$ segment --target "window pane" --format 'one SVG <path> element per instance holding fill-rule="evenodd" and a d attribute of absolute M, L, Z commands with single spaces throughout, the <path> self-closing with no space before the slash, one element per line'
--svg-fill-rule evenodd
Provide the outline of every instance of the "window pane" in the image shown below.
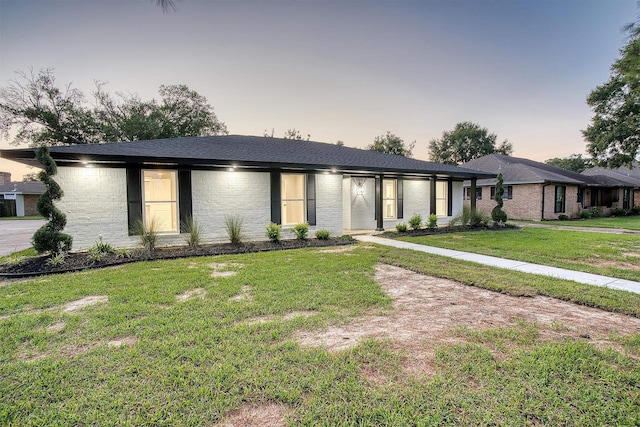
<path fill-rule="evenodd" d="M 304 207 L 304 200 L 282 200 L 282 225 L 293 225 L 303 223 L 305 222 Z"/>
<path fill-rule="evenodd" d="M 395 200 L 385 200 L 384 203 L 384 214 L 383 218 L 387 219 L 391 219 L 396 217 L 396 204 Z"/>
<path fill-rule="evenodd" d="M 176 201 L 176 171 L 144 171 L 144 179 L 145 201 Z"/>
<path fill-rule="evenodd" d="M 143 171 L 144 188 L 145 214 L 144 220 L 147 227 L 153 221 L 156 227 L 159 232 L 178 232 L 177 207 L 177 171 L 172 171 L 152 170 L 150 171 Z"/>
<path fill-rule="evenodd" d="M 304 193 L 305 175 L 299 174 L 282 174 L 282 199 L 304 199 Z"/>
<path fill-rule="evenodd" d="M 448 210 L 447 196 L 448 190 L 447 181 L 436 181 L 436 215 L 441 216 L 447 216 Z"/>
<path fill-rule="evenodd" d="M 394 179 L 386 180 L 386 178 L 383 182 L 383 219 L 395 219 L 397 214 L 396 210 L 397 208 L 397 196 L 396 198 L 397 190 L 396 192 L 397 181 Z"/>
<path fill-rule="evenodd" d="M 384 191 L 383 198 L 386 199 L 395 199 L 396 197 L 396 182 L 395 180 L 391 180 L 389 181 L 385 180 Z"/>

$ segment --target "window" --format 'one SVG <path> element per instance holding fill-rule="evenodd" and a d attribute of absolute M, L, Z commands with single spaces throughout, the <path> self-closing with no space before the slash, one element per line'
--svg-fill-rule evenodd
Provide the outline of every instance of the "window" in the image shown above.
<path fill-rule="evenodd" d="M 294 225 L 306 222 L 305 208 L 305 174 L 281 174 L 282 214 L 282 225 Z"/>
<path fill-rule="evenodd" d="M 505 186 L 503 187 L 504 189 L 503 200 L 512 199 L 513 197 L 513 187 L 511 186 Z M 495 200 L 496 187 L 494 186 L 490 188 L 491 194 L 491 200 Z"/>
<path fill-rule="evenodd" d="M 436 181 L 436 216 L 447 216 L 448 208 L 448 202 L 447 198 L 448 192 L 448 183 L 445 181 Z"/>
<path fill-rule="evenodd" d="M 143 170 L 144 219 L 145 225 L 149 225 L 151 221 L 155 222 L 158 232 L 178 232 L 177 180 L 177 171 L 155 170 Z"/>
<path fill-rule="evenodd" d="M 393 179 L 383 179 L 383 219 L 395 219 L 397 214 L 397 181 Z"/>
<path fill-rule="evenodd" d="M 482 200 L 482 187 L 476 187 L 476 200 Z M 471 200 L 471 189 L 470 187 L 466 187 L 465 190 L 465 200 Z"/>
<path fill-rule="evenodd" d="M 623 209 L 630 209 L 630 189 L 628 188 L 624 188 L 623 191 Z"/>
<path fill-rule="evenodd" d="M 555 200 L 554 213 L 561 213 L 565 212 L 565 206 L 566 186 L 555 186 Z"/>

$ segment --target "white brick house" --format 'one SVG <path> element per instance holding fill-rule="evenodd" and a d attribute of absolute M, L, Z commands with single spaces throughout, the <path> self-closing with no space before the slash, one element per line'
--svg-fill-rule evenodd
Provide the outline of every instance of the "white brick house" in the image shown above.
<path fill-rule="evenodd" d="M 463 168 L 323 143 L 248 136 L 212 136 L 161 140 L 52 147 L 51 154 L 58 164 L 58 173 L 55 178 L 65 195 L 56 205 L 68 216 L 65 232 L 73 236 L 73 249 L 86 249 L 100 238 L 118 247 L 134 247 L 139 240 L 133 233 L 133 223 L 141 218 L 146 224 L 153 219 L 161 227 L 163 244 L 183 244 L 182 224 L 191 217 L 201 226 L 203 240 L 211 243 L 228 241 L 224 219 L 233 215 L 242 218 L 245 240 L 265 240 L 265 227 L 271 222 L 283 224 L 285 238 L 292 236 L 285 230 L 298 223 L 309 222 L 311 237 L 316 230 L 327 229 L 335 236 L 347 231 L 391 228 L 418 212 L 425 218 L 435 212 L 444 223 L 461 211 L 463 202 L 462 185 L 465 179 L 487 178 L 495 175 Z M 3 157 L 36 166 L 35 149 L 1 150 Z"/>

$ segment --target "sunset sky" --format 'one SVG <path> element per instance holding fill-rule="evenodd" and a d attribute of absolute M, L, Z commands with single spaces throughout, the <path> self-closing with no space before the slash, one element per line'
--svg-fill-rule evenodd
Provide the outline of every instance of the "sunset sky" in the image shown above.
<path fill-rule="evenodd" d="M 409 142 L 415 140 L 414 158 L 428 160 L 427 143 L 462 121 L 474 121 L 514 144 L 514 155 L 540 161 L 586 151 L 580 130 L 587 126 L 592 113 L 584 101 L 591 90 L 608 79 L 610 66 L 626 41 L 621 27 L 637 19 L 636 0 L 581 1 L 383 1 L 367 0 L 227 1 L 183 0 L 175 12 L 164 13 L 154 2 L 141 0 L 0 0 L 0 86 L 4 87 L 15 77 L 14 70 L 53 68 L 60 85 L 71 83 L 89 95 L 96 79 L 110 82 L 106 90 L 137 93 L 144 99 L 156 97 L 160 84 L 185 84 L 205 96 L 232 134 L 262 135 L 265 130 L 281 137 L 291 127 L 314 140 L 328 142 L 344 141 L 347 146 L 363 147 L 388 130 Z M 18 181 L 27 170 L 19 164 L 0 159 L 0 170 L 12 172 Z M 11 147 L 4 139 L 0 148 Z"/>

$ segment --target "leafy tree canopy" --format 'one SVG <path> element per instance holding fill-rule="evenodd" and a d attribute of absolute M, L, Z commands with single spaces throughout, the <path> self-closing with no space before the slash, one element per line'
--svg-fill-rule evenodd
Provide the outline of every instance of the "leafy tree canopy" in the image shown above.
<path fill-rule="evenodd" d="M 477 124 L 467 121 L 456 124 L 455 128 L 451 131 L 444 131 L 440 139 L 434 139 L 429 142 L 429 154 L 432 161 L 455 165 L 467 162 L 474 159 L 490 154 L 500 154 L 511 155 L 513 152 L 512 144 L 505 140 L 497 146 L 497 136 L 493 133 L 489 133 L 488 129 L 484 128 Z"/>
<path fill-rule="evenodd" d="M 388 131 L 385 135 L 375 137 L 374 142 L 366 147 L 366 149 L 383 153 L 392 154 L 408 157 L 412 157 L 412 151 L 415 146 L 416 142 L 414 141 L 406 145 L 402 139 Z"/>
<path fill-rule="evenodd" d="M 640 20 L 634 24 L 630 25 L 626 29 L 629 33 L 629 41 L 621 51 L 621 57 L 613 63 L 609 80 L 604 84 L 595 88 L 588 96 L 587 101 L 594 113 L 589 126 L 583 131 L 588 150 L 598 164 L 614 168 L 624 165 L 630 166 L 640 154 Z"/>
<path fill-rule="evenodd" d="M 560 158 L 554 158 L 546 160 L 545 163 L 565 169 L 579 173 L 583 172 L 586 169 L 590 168 L 594 166 L 592 159 L 587 157 L 584 157 L 580 154 L 573 154 L 568 157 Z"/>
<path fill-rule="evenodd" d="M 0 88 L 0 131 L 7 139 L 12 128 L 18 129 L 12 144 L 28 144 L 32 146 L 95 143 L 109 141 L 131 141 L 149 139 L 171 138 L 183 136 L 199 136 L 227 134 L 226 124 L 218 120 L 206 98 L 184 85 L 163 85 L 159 87 L 160 100 L 152 99 L 146 102 L 136 95 L 119 93 L 114 96 L 104 91 L 104 83 L 96 82 L 96 90 L 92 93 L 93 105 L 87 105 L 84 94 L 70 85 L 59 87 L 50 68 L 37 73 L 17 71 L 18 77 L 6 87 Z"/>

